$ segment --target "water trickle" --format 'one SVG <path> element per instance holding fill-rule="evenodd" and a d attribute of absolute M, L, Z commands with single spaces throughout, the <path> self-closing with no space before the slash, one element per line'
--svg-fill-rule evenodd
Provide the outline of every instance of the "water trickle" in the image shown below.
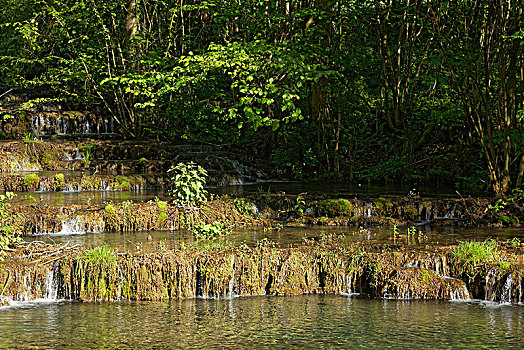
<path fill-rule="evenodd" d="M 444 218 L 449 219 L 455 218 L 456 203 L 454 203 L 452 207 L 445 213 Z"/>
<path fill-rule="evenodd" d="M 511 296 L 512 282 L 512 277 L 513 273 L 510 273 L 507 278 L 502 291 L 501 299 L 501 303 L 511 303 Z"/>
<path fill-rule="evenodd" d="M 49 269 L 46 273 L 45 286 L 45 294 L 44 298 L 50 300 L 57 300 L 58 291 L 57 284 L 55 277 L 54 271 L 50 270 Z"/>
<path fill-rule="evenodd" d="M 496 276 L 497 270 L 495 269 L 491 269 L 486 276 L 485 283 L 485 295 L 484 299 L 487 301 L 493 301 L 495 300 L 495 296 L 494 289 L 496 281 Z"/>
<path fill-rule="evenodd" d="M 458 279 L 447 276 L 443 276 L 444 279 L 453 282 L 452 287 L 449 292 L 450 300 L 455 301 L 463 300 L 467 300 L 471 299 L 471 296 L 467 288 L 466 284 L 462 281 Z"/>

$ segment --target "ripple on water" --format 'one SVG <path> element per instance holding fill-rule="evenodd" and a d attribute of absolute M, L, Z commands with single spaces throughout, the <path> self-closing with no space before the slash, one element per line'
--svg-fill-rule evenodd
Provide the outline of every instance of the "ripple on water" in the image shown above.
<path fill-rule="evenodd" d="M 483 347 L 500 348 L 520 348 L 523 337 L 524 307 L 519 305 L 487 308 L 477 302 L 455 303 L 432 301 L 396 301 L 325 295 L 310 295 L 293 297 L 257 297 L 222 300 L 199 299 L 164 302 L 65 303 L 22 309 L 0 310 L 0 348 L 42 347 L 47 348 L 182 348 L 197 349 L 206 348 L 265 349 L 282 348 L 399 348 L 460 348 L 467 349 Z"/>

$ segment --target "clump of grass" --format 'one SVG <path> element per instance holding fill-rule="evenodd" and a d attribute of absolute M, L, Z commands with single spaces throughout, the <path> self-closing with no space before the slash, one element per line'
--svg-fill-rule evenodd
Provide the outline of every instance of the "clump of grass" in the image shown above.
<path fill-rule="evenodd" d="M 469 264 L 474 267 L 480 264 L 491 261 L 495 260 L 499 253 L 497 243 L 492 239 L 488 239 L 483 242 L 473 241 L 464 241 L 460 242 L 458 247 L 453 250 L 453 255 L 460 261 L 464 263 Z"/>
<path fill-rule="evenodd" d="M 96 247 L 85 251 L 84 255 L 84 259 L 92 263 L 100 263 L 109 265 L 117 262 L 116 249 L 111 249 L 105 245 L 101 247 Z"/>

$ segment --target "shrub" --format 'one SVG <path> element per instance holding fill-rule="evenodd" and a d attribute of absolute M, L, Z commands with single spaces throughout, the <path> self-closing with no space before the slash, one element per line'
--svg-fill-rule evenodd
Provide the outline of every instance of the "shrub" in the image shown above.
<path fill-rule="evenodd" d="M 205 169 L 193 162 L 186 163 L 188 164 L 180 163 L 170 168 L 167 172 L 175 172 L 175 175 L 171 179 L 171 188 L 168 192 L 168 194 L 174 197 L 175 204 L 185 206 L 195 206 L 206 200 L 207 192 L 204 188 L 204 185 L 206 181 L 207 173 Z"/>
<path fill-rule="evenodd" d="M 63 173 L 60 173 L 56 174 L 54 179 L 55 187 L 56 189 L 61 190 L 63 186 L 65 178 L 65 177 Z"/>

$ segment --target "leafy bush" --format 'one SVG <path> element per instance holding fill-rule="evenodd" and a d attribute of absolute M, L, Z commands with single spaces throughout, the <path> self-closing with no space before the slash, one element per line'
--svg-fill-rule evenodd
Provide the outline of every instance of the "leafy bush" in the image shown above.
<path fill-rule="evenodd" d="M 56 173 L 54 180 L 56 189 L 60 190 L 61 189 L 62 189 L 64 183 L 65 177 L 63 173 L 58 173 L 57 175 Z"/>
<path fill-rule="evenodd" d="M 182 163 L 171 167 L 167 172 L 175 172 L 175 174 L 171 179 L 171 188 L 168 192 L 168 194 L 174 197 L 175 204 L 185 206 L 195 206 L 206 200 L 207 192 L 204 188 L 204 185 L 206 181 L 207 171 L 200 166 L 193 162 L 186 163 L 188 164 Z"/>

